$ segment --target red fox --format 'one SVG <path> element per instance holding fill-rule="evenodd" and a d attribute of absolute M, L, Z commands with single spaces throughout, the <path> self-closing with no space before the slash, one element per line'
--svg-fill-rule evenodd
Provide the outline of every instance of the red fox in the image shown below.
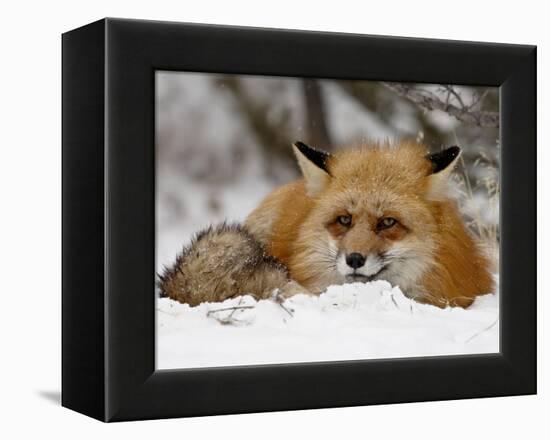
<path fill-rule="evenodd" d="M 160 282 L 161 294 L 191 305 L 206 301 L 216 301 L 247 293 L 266 299 L 275 293 L 284 299 L 297 293 L 321 294 L 329 285 L 382 279 L 398 286 L 409 298 L 441 307 L 452 306 L 468 307 L 476 296 L 492 292 L 493 286 L 489 260 L 466 228 L 454 200 L 447 195 L 448 178 L 460 154 L 459 147 L 451 147 L 434 154 L 428 154 L 426 147 L 412 142 L 370 144 L 329 154 L 298 142 L 292 145 L 304 178 L 283 186 L 271 193 L 247 218 L 244 226 L 220 226 L 203 232 L 180 256 L 173 267 L 165 271 Z"/>

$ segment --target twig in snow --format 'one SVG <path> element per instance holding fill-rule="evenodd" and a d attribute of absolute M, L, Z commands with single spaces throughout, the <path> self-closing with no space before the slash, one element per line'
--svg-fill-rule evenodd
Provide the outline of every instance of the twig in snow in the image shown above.
<path fill-rule="evenodd" d="M 285 307 L 283 303 L 278 303 L 281 308 L 286 312 L 288 313 L 290 317 L 293 317 L 293 313 L 291 309 L 288 309 L 286 306 Z"/>
<path fill-rule="evenodd" d="M 497 317 L 495 321 L 485 328 L 478 332 L 473 335 L 467 339 L 464 343 L 468 343 L 475 338 L 485 332 L 489 330 L 496 325 L 499 320 L 499 317 Z"/>
<path fill-rule="evenodd" d="M 208 317 L 215 313 L 225 311 L 232 311 L 232 313 L 229 317 L 233 316 L 232 315 L 236 310 L 251 309 L 255 308 L 255 306 L 235 306 L 233 307 L 229 307 L 218 309 L 213 310 L 209 310 L 207 313 L 207 317 Z"/>
<path fill-rule="evenodd" d="M 293 317 L 293 311 L 285 306 L 284 305 L 285 298 L 282 297 L 279 289 L 275 289 L 274 293 L 273 291 L 272 297 L 273 301 L 281 307 L 284 311 L 288 313 L 290 317 Z"/>
<path fill-rule="evenodd" d="M 392 293 L 390 296 L 390 297 L 393 303 L 398 310 L 399 308 L 399 306 L 396 301 Z"/>

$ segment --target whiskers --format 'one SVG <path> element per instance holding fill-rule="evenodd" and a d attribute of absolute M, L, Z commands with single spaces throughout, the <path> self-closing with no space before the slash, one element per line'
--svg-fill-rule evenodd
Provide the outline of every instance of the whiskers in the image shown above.
<path fill-rule="evenodd" d="M 414 248 L 395 247 L 382 253 L 380 256 L 386 268 L 385 274 L 386 280 L 395 285 L 397 285 L 409 294 L 413 294 L 417 289 L 417 284 L 419 280 L 423 275 L 428 267 L 431 256 L 428 252 L 424 252 Z"/>
<path fill-rule="evenodd" d="M 406 250 L 398 249 L 392 249 L 387 251 L 386 251 L 379 254 L 379 257 L 385 269 L 390 269 L 392 264 L 403 263 L 407 262 L 409 258 L 408 254 Z"/>
<path fill-rule="evenodd" d="M 338 249 L 329 243 L 317 243 L 311 246 L 312 253 L 312 257 L 314 257 L 318 263 L 322 263 L 326 270 L 336 270 L 336 266 L 339 253 Z"/>

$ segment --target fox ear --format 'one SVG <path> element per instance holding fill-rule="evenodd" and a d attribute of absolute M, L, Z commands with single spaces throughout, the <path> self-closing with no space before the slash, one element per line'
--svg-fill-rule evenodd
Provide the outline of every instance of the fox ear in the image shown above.
<path fill-rule="evenodd" d="M 435 174 L 448 169 L 447 173 L 454 168 L 450 165 L 455 163 L 459 157 L 461 152 L 460 148 L 457 146 L 452 146 L 448 148 L 437 153 L 430 154 L 426 157 L 432 163 L 432 174 Z"/>
<path fill-rule="evenodd" d="M 324 189 L 330 179 L 330 175 L 327 167 L 327 163 L 331 155 L 328 153 L 312 148 L 301 142 L 295 142 L 293 145 L 293 149 L 297 159 L 298 163 L 306 182 L 306 186 L 308 195 L 314 196 Z"/>
<path fill-rule="evenodd" d="M 452 146 L 439 152 L 427 155 L 426 158 L 431 162 L 432 170 L 428 177 L 429 178 L 428 197 L 433 200 L 440 200 L 447 197 L 448 189 L 448 178 L 455 166 L 461 152 L 460 148 L 456 146 Z"/>

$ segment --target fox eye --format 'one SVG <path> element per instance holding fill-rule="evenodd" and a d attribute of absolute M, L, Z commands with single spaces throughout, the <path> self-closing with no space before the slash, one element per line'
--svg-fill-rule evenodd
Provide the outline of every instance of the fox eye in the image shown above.
<path fill-rule="evenodd" d="M 342 215 L 337 217 L 337 222 L 342 225 L 348 227 L 351 225 L 352 217 L 351 215 Z"/>
<path fill-rule="evenodd" d="M 397 222 L 397 220 L 391 217 L 387 217 L 380 219 L 377 225 L 377 230 L 382 230 L 390 228 L 394 226 Z"/>

